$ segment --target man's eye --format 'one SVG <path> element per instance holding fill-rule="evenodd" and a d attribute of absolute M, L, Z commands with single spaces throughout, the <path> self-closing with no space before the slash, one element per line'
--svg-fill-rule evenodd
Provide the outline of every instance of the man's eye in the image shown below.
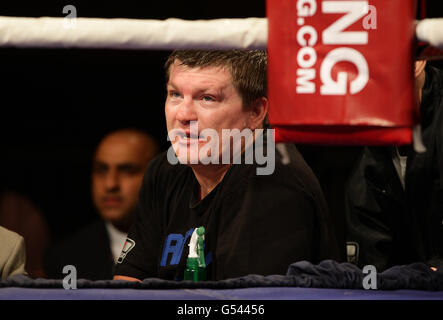
<path fill-rule="evenodd" d="M 132 167 L 126 167 L 121 169 L 121 173 L 128 175 L 133 175 L 139 173 L 140 170 L 138 168 Z"/>
<path fill-rule="evenodd" d="M 94 167 L 93 169 L 93 173 L 96 174 L 105 174 L 107 172 L 107 168 L 103 167 Z"/>
<path fill-rule="evenodd" d="M 170 91 L 170 96 L 173 98 L 180 98 L 180 94 L 177 92 L 172 91 L 171 93 Z"/>
<path fill-rule="evenodd" d="M 208 102 L 212 101 L 216 101 L 215 100 L 213 97 L 209 96 L 203 96 L 202 100 L 203 98 L 203 100 Z"/>

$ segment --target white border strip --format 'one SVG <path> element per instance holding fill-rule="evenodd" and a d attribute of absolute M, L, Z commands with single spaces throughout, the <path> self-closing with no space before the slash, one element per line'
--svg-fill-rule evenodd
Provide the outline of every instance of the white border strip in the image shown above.
<path fill-rule="evenodd" d="M 178 19 L 156 20 L 114 19 L 79 18 L 74 19 L 45 17 L 37 18 L 9 17 L 0 17 L 0 47 L 39 48 L 86 48 L 121 49 L 148 49 L 161 50 L 184 49 L 265 49 L 267 45 L 267 37 L 268 23 L 266 18 L 227 19 L 186 21 Z"/>

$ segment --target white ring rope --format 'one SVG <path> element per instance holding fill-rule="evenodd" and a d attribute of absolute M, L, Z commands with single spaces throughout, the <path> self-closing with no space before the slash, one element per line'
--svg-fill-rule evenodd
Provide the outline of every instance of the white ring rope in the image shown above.
<path fill-rule="evenodd" d="M 418 22 L 416 29 L 416 35 L 418 40 L 421 41 L 426 42 L 437 48 L 443 49 L 443 18 L 439 18 L 437 19 L 425 19 Z"/>
<path fill-rule="evenodd" d="M 268 24 L 266 18 L 199 20 L 190 21 L 177 19 L 157 20 L 114 19 L 78 18 L 73 19 L 44 17 L 38 18 L 6 17 L 0 17 L 0 47 L 43 48 L 95 48 L 118 49 L 156 49 L 161 50 L 184 49 L 265 49 L 267 45 L 267 36 Z"/>
<path fill-rule="evenodd" d="M 267 45 L 268 22 L 266 18 L 227 19 L 207 20 L 195 20 L 191 21 L 178 19 L 156 20 L 80 18 L 71 19 L 46 17 L 37 18 L 7 17 L 0 17 L 0 47 L 43 48 L 92 48 L 115 49 L 156 49 L 161 50 L 184 49 L 265 49 Z M 433 46 L 443 49 L 443 18 L 427 19 L 417 22 L 416 34 L 419 41 L 426 42 Z"/>

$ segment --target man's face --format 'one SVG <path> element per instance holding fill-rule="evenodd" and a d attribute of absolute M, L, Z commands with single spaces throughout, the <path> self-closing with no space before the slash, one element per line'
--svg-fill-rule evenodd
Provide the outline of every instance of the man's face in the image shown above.
<path fill-rule="evenodd" d="M 123 132 L 113 134 L 104 139 L 98 148 L 93 162 L 92 179 L 92 195 L 94 204 L 100 214 L 106 221 L 119 222 L 129 217 L 135 209 L 138 197 L 138 192 L 142 182 L 143 176 L 148 160 L 148 155 L 145 138 L 134 133 Z"/>
<path fill-rule="evenodd" d="M 180 129 L 185 131 L 188 137 L 178 137 L 173 143 L 174 149 L 179 159 L 195 159 L 195 154 L 191 154 L 190 144 L 195 143 L 200 151 L 209 140 L 200 135 L 204 129 L 214 129 L 220 139 L 219 154 L 221 158 L 222 146 L 222 129 L 240 129 L 249 128 L 250 114 L 243 106 L 242 99 L 232 83 L 230 71 L 219 67 L 191 68 L 179 65 L 176 61 L 171 67 L 167 91 L 165 110 L 167 125 L 167 129 L 169 133 L 174 129 Z M 197 122 L 199 137 L 190 136 L 190 127 L 191 121 Z"/>

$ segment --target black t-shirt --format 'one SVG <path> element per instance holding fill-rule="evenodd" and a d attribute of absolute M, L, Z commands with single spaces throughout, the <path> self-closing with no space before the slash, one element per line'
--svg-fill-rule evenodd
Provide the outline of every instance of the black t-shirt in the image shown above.
<path fill-rule="evenodd" d="M 200 202 L 197 197 L 198 183 L 191 168 L 182 164 L 173 165 L 169 164 L 165 153 L 152 160 L 147 170 L 140 192 L 136 221 L 128 235 L 128 243 L 123 251 L 115 273 L 140 279 L 153 277 L 174 280 L 182 280 L 189 250 L 188 244 L 194 229 L 202 226 L 206 228 L 205 241 L 205 256 L 208 280 L 219 280 L 253 274 L 269 275 L 274 274 L 285 274 L 289 265 L 295 261 L 307 260 L 315 263 L 325 259 L 341 259 L 338 246 L 323 194 L 316 178 L 294 145 L 283 145 L 290 164 L 283 164 L 280 154 L 276 152 L 275 172 L 270 175 L 256 175 L 257 164 L 234 164 L 228 170 L 222 181 Z"/>

